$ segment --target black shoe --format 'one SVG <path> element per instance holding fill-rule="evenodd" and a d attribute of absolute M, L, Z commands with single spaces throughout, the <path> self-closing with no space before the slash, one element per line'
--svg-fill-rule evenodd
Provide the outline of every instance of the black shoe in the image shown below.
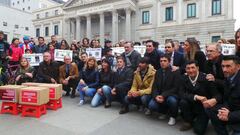
<path fill-rule="evenodd" d="M 75 98 L 75 94 L 71 94 L 71 98 Z"/>
<path fill-rule="evenodd" d="M 129 108 L 127 107 L 122 107 L 120 111 L 119 110 L 119 114 L 124 114 L 129 112 Z"/>
<path fill-rule="evenodd" d="M 110 108 L 111 106 L 111 104 L 107 101 L 106 100 L 104 107 L 105 108 Z"/>
<path fill-rule="evenodd" d="M 182 126 L 180 127 L 180 131 L 186 131 L 191 129 L 192 127 L 192 125 L 190 123 L 184 122 Z"/>
<path fill-rule="evenodd" d="M 68 91 L 65 95 L 65 96 L 69 96 L 70 94 Z"/>

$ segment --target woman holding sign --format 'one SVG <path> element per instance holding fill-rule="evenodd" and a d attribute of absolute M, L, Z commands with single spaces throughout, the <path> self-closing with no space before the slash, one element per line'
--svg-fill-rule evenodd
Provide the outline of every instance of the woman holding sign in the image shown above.
<path fill-rule="evenodd" d="M 236 45 L 236 54 L 239 58 L 240 56 L 240 28 L 236 31 L 235 35 Z"/>
<path fill-rule="evenodd" d="M 33 78 L 34 68 L 30 66 L 30 65 L 27 59 L 23 57 L 20 60 L 20 65 L 16 72 L 15 76 L 16 76 L 15 80 L 17 85 L 21 85 L 23 83 L 28 82 L 32 82 L 33 80 Z"/>
<path fill-rule="evenodd" d="M 81 74 L 80 73 L 80 78 L 81 78 L 76 90 L 78 90 L 80 94 L 80 100 L 79 105 L 83 105 L 84 103 L 84 97 L 85 95 L 91 97 L 93 97 L 96 92 L 96 88 L 98 87 L 99 81 L 99 75 L 97 67 L 98 67 L 97 64 L 96 59 L 93 57 L 89 57 L 89 58 Z"/>

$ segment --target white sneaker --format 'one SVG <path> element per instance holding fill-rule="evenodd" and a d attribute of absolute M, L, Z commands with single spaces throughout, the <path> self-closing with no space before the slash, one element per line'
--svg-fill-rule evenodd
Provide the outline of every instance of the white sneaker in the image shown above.
<path fill-rule="evenodd" d="M 167 119 L 167 115 L 163 114 L 161 114 L 158 118 L 159 120 L 163 120 Z"/>
<path fill-rule="evenodd" d="M 170 117 L 168 124 L 168 125 L 172 126 L 176 124 L 176 119 L 172 117 Z"/>
<path fill-rule="evenodd" d="M 146 108 L 145 111 L 145 115 L 151 115 L 152 114 L 150 109 Z"/>
<path fill-rule="evenodd" d="M 80 100 L 79 104 L 78 105 L 80 106 L 84 104 L 84 100 Z"/>

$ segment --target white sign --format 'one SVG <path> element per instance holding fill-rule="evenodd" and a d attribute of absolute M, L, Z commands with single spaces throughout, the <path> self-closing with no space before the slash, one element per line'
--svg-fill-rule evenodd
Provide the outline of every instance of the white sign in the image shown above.
<path fill-rule="evenodd" d="M 73 53 L 71 50 L 65 50 L 55 49 L 54 56 L 54 60 L 57 61 L 64 61 L 64 56 L 69 56 L 71 59 L 72 61 Z"/>
<path fill-rule="evenodd" d="M 235 44 L 221 44 L 222 48 L 222 54 L 225 55 L 235 55 L 236 52 L 236 48 Z"/>
<path fill-rule="evenodd" d="M 141 55 L 143 58 L 146 51 L 146 46 L 134 46 L 134 50 L 138 51 Z"/>
<path fill-rule="evenodd" d="M 125 53 L 125 51 L 124 47 L 115 47 L 110 49 L 112 49 L 113 56 L 114 55 L 122 54 L 124 51 Z"/>
<path fill-rule="evenodd" d="M 37 54 L 24 54 L 23 57 L 26 58 L 31 66 L 39 66 L 39 63 L 43 61 L 43 54 L 39 53 L 35 53 Z"/>
<path fill-rule="evenodd" d="M 97 61 L 98 60 L 101 60 L 102 55 L 101 57 L 102 52 L 102 48 L 87 48 L 86 50 L 86 54 L 87 53 L 89 57 L 95 57 Z"/>

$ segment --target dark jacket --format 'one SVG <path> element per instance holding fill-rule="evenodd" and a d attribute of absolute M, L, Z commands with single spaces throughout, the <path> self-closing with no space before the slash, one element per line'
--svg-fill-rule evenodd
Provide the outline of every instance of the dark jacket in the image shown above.
<path fill-rule="evenodd" d="M 19 80 L 19 81 L 16 82 L 17 85 L 21 85 L 23 83 L 28 82 L 32 82 L 33 80 L 34 79 L 30 77 L 25 74 L 26 73 L 32 73 L 33 75 L 34 71 L 34 68 L 32 67 L 30 67 L 27 69 L 26 70 L 21 68 L 22 67 L 19 67 L 16 72 L 15 75 L 15 77 L 18 77 L 20 75 L 21 76 Z"/>
<path fill-rule="evenodd" d="M 130 90 L 132 84 L 133 78 L 133 70 L 131 68 L 125 67 L 124 66 L 124 70 L 123 68 L 120 74 L 117 70 L 114 74 L 114 88 L 116 88 L 116 91 L 122 91 L 126 92 Z"/>
<path fill-rule="evenodd" d="M 154 100 L 156 96 L 160 95 L 166 98 L 169 96 L 173 96 L 178 97 L 178 93 L 180 82 L 180 72 L 178 71 L 172 72 L 170 68 L 169 68 L 165 70 L 165 76 L 164 78 L 163 75 L 163 69 L 160 69 L 156 72 L 154 82 L 152 88 L 152 93 Z M 165 78 L 165 82 L 163 79 Z"/>
<path fill-rule="evenodd" d="M 0 61 L 1 61 L 0 65 L 1 63 L 5 65 L 3 66 L 6 66 L 6 61 L 7 63 L 6 55 L 7 57 L 9 50 L 10 52 L 10 45 L 8 44 L 9 43 L 4 40 L 1 40 L 0 43 Z"/>
<path fill-rule="evenodd" d="M 99 72 L 95 69 L 90 69 L 92 70 L 88 69 L 83 69 L 81 76 L 81 79 L 83 79 L 89 88 L 97 88 L 99 84 Z"/>
<path fill-rule="evenodd" d="M 229 83 L 229 81 L 226 81 L 226 85 L 224 95 L 223 101 L 224 99 L 224 104 L 230 111 L 229 117 L 229 121 L 228 121 L 232 126 L 235 129 L 237 129 L 237 131 L 240 131 L 240 71 L 238 71 L 238 72 L 232 82 L 233 83 Z"/>
<path fill-rule="evenodd" d="M 100 71 L 99 74 L 99 84 L 98 88 L 100 88 L 105 85 L 106 85 L 112 88 L 114 84 L 114 72 L 110 71 L 111 72 L 106 72 Z"/>
<path fill-rule="evenodd" d="M 222 101 L 222 97 L 221 96 L 217 90 L 216 87 L 213 82 L 209 81 L 206 79 L 206 75 L 204 73 L 200 72 L 195 86 L 193 86 L 188 76 L 186 75 L 183 76 L 182 84 L 180 86 L 180 95 L 181 99 L 187 100 L 187 101 L 191 102 L 195 102 L 194 100 L 194 96 L 197 95 L 203 96 L 207 97 L 207 99 L 215 98 L 216 99 L 218 103 Z M 201 105 L 201 109 L 203 107 L 202 105 L 198 100 L 198 104 Z"/>
<path fill-rule="evenodd" d="M 131 66 L 128 66 L 133 69 L 134 72 L 137 68 L 139 63 L 139 62 L 141 58 L 141 54 L 135 50 L 134 49 L 130 56 L 128 56 L 131 63 Z M 127 62 L 126 59 L 127 56 L 125 56 L 126 53 L 125 52 L 120 55 L 123 57 L 124 57 L 125 64 Z"/>
<path fill-rule="evenodd" d="M 206 60 L 206 56 L 205 55 L 202 51 L 198 51 L 197 53 L 196 51 L 195 57 L 195 61 L 197 61 L 199 65 L 199 70 L 200 72 L 204 72 L 204 68 Z"/>
<path fill-rule="evenodd" d="M 154 49 L 154 51 L 150 53 L 147 53 L 147 51 L 144 55 L 144 57 L 148 57 L 150 59 L 150 63 L 156 70 L 160 69 L 160 57 L 162 56 L 162 52 L 161 52 L 156 49 Z"/>
<path fill-rule="evenodd" d="M 222 61 L 222 54 L 216 62 L 215 62 L 208 60 L 207 60 L 205 64 L 205 68 L 204 69 L 206 74 L 211 74 L 215 77 L 215 81 L 214 83 L 216 84 L 217 88 L 221 93 L 222 94 L 223 94 L 225 81 L 224 76 L 221 65 Z M 214 72 L 214 64 L 216 68 Z"/>
<path fill-rule="evenodd" d="M 39 45 L 34 46 L 32 52 L 35 53 L 42 53 L 46 52 L 48 48 L 46 44 L 42 45 L 41 46 Z"/>
<path fill-rule="evenodd" d="M 38 82 L 47 83 L 51 83 L 51 78 L 55 79 L 55 81 L 58 81 L 59 79 L 59 63 L 55 61 L 51 61 L 49 65 L 44 61 L 42 62 L 41 62 L 38 69 L 37 77 L 38 81 L 37 79 Z"/>

